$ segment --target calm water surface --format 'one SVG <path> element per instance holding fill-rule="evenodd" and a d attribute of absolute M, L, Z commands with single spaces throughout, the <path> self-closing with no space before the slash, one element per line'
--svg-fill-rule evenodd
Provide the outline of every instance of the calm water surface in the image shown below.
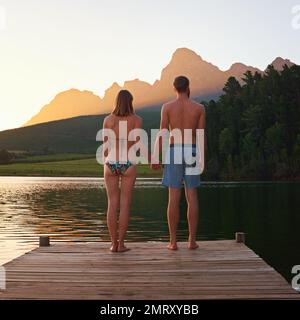
<path fill-rule="evenodd" d="M 106 225 L 106 196 L 102 179 L 78 178 L 39 178 L 17 177 L 0 177 L 0 264 L 4 263 L 36 246 L 39 235 L 48 234 L 56 240 L 97 241 L 109 241 Z M 247 233 L 247 245 L 283 275 L 288 280 L 292 279 L 291 270 L 293 265 L 300 264 L 300 239 L 299 235 L 300 215 L 300 183 L 206 183 L 199 189 L 200 213 L 200 221 L 197 240 L 232 239 L 236 231 L 243 231 Z M 139 180 L 135 189 L 131 220 L 127 238 L 131 241 L 168 241 L 168 228 L 166 218 L 167 194 L 166 189 L 160 186 L 158 181 Z M 181 219 L 179 227 L 179 240 L 187 240 L 187 223 L 185 215 L 186 204 L 183 196 L 181 203 Z"/>

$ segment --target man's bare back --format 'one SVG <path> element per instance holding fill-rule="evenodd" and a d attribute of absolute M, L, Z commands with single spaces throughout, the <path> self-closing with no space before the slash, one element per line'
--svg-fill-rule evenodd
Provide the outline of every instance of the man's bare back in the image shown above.
<path fill-rule="evenodd" d="M 205 125 L 205 110 L 203 105 L 196 102 L 192 100 L 187 97 L 181 97 L 165 104 L 162 109 L 161 122 L 161 129 L 166 129 L 170 130 L 170 132 L 174 129 L 179 129 L 181 132 L 183 141 L 186 143 L 195 144 L 196 142 L 196 129 L 204 129 Z M 184 140 L 184 129 L 192 129 L 192 141 Z M 175 143 L 174 138 L 171 136 L 170 143 Z"/>

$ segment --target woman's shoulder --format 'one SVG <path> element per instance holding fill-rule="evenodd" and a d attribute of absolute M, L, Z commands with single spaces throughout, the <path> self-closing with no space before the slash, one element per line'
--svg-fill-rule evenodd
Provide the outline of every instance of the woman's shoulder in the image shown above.
<path fill-rule="evenodd" d="M 142 118 L 135 113 L 134 113 L 132 114 L 131 114 L 127 116 L 120 118 L 121 121 L 129 121 L 131 123 L 140 123 L 142 122 Z"/>
<path fill-rule="evenodd" d="M 108 114 L 108 115 L 104 117 L 103 121 L 103 125 L 107 125 L 106 126 L 114 123 L 115 121 L 115 116 L 112 114 Z"/>
<path fill-rule="evenodd" d="M 133 126 L 136 127 L 141 127 L 142 125 L 142 118 L 135 113 L 131 116 L 131 117 L 133 121 L 132 122 Z"/>
<path fill-rule="evenodd" d="M 137 123 L 141 123 L 142 121 L 142 117 L 141 117 L 135 113 L 132 114 L 128 116 L 120 117 L 119 117 L 113 114 L 111 114 L 107 115 L 104 119 L 104 122 L 110 122 L 127 121 L 132 121 Z"/>
<path fill-rule="evenodd" d="M 135 113 L 134 112 L 133 116 L 136 121 L 141 122 L 142 122 L 142 117 L 138 115 Z"/>

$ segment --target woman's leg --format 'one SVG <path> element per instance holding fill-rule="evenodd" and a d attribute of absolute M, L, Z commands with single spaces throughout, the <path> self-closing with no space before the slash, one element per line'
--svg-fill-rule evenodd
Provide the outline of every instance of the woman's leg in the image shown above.
<path fill-rule="evenodd" d="M 136 178 L 136 166 L 130 166 L 126 171 L 121 177 L 121 188 L 120 205 L 119 228 L 119 243 L 118 252 L 123 252 L 129 250 L 129 249 L 125 247 L 124 243 L 125 237 L 127 231 L 129 220 L 130 210 L 132 198 L 132 194 Z"/>
<path fill-rule="evenodd" d="M 108 200 L 107 219 L 107 223 L 112 243 L 111 250 L 113 252 L 117 252 L 118 246 L 118 220 L 119 198 L 120 193 L 119 186 L 119 177 L 112 173 L 110 169 L 104 164 L 104 174 L 107 196 Z"/>

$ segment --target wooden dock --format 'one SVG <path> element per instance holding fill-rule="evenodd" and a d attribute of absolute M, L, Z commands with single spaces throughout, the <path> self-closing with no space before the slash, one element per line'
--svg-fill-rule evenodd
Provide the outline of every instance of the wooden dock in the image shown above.
<path fill-rule="evenodd" d="M 199 249 L 192 251 L 187 249 L 187 243 L 179 243 L 179 250 L 174 252 L 166 249 L 166 243 L 160 242 L 136 242 L 128 243 L 132 250 L 125 253 L 112 253 L 108 251 L 109 244 L 99 242 L 87 243 L 57 242 L 48 247 L 40 247 L 4 265 L 6 270 L 7 286 L 5 291 L 0 292 L 0 299 L 97 299 L 101 300 L 112 299 L 230 299 L 299 299 L 300 295 L 287 283 L 285 279 L 244 244 L 231 240 L 224 241 L 204 241 L 199 243 Z"/>

